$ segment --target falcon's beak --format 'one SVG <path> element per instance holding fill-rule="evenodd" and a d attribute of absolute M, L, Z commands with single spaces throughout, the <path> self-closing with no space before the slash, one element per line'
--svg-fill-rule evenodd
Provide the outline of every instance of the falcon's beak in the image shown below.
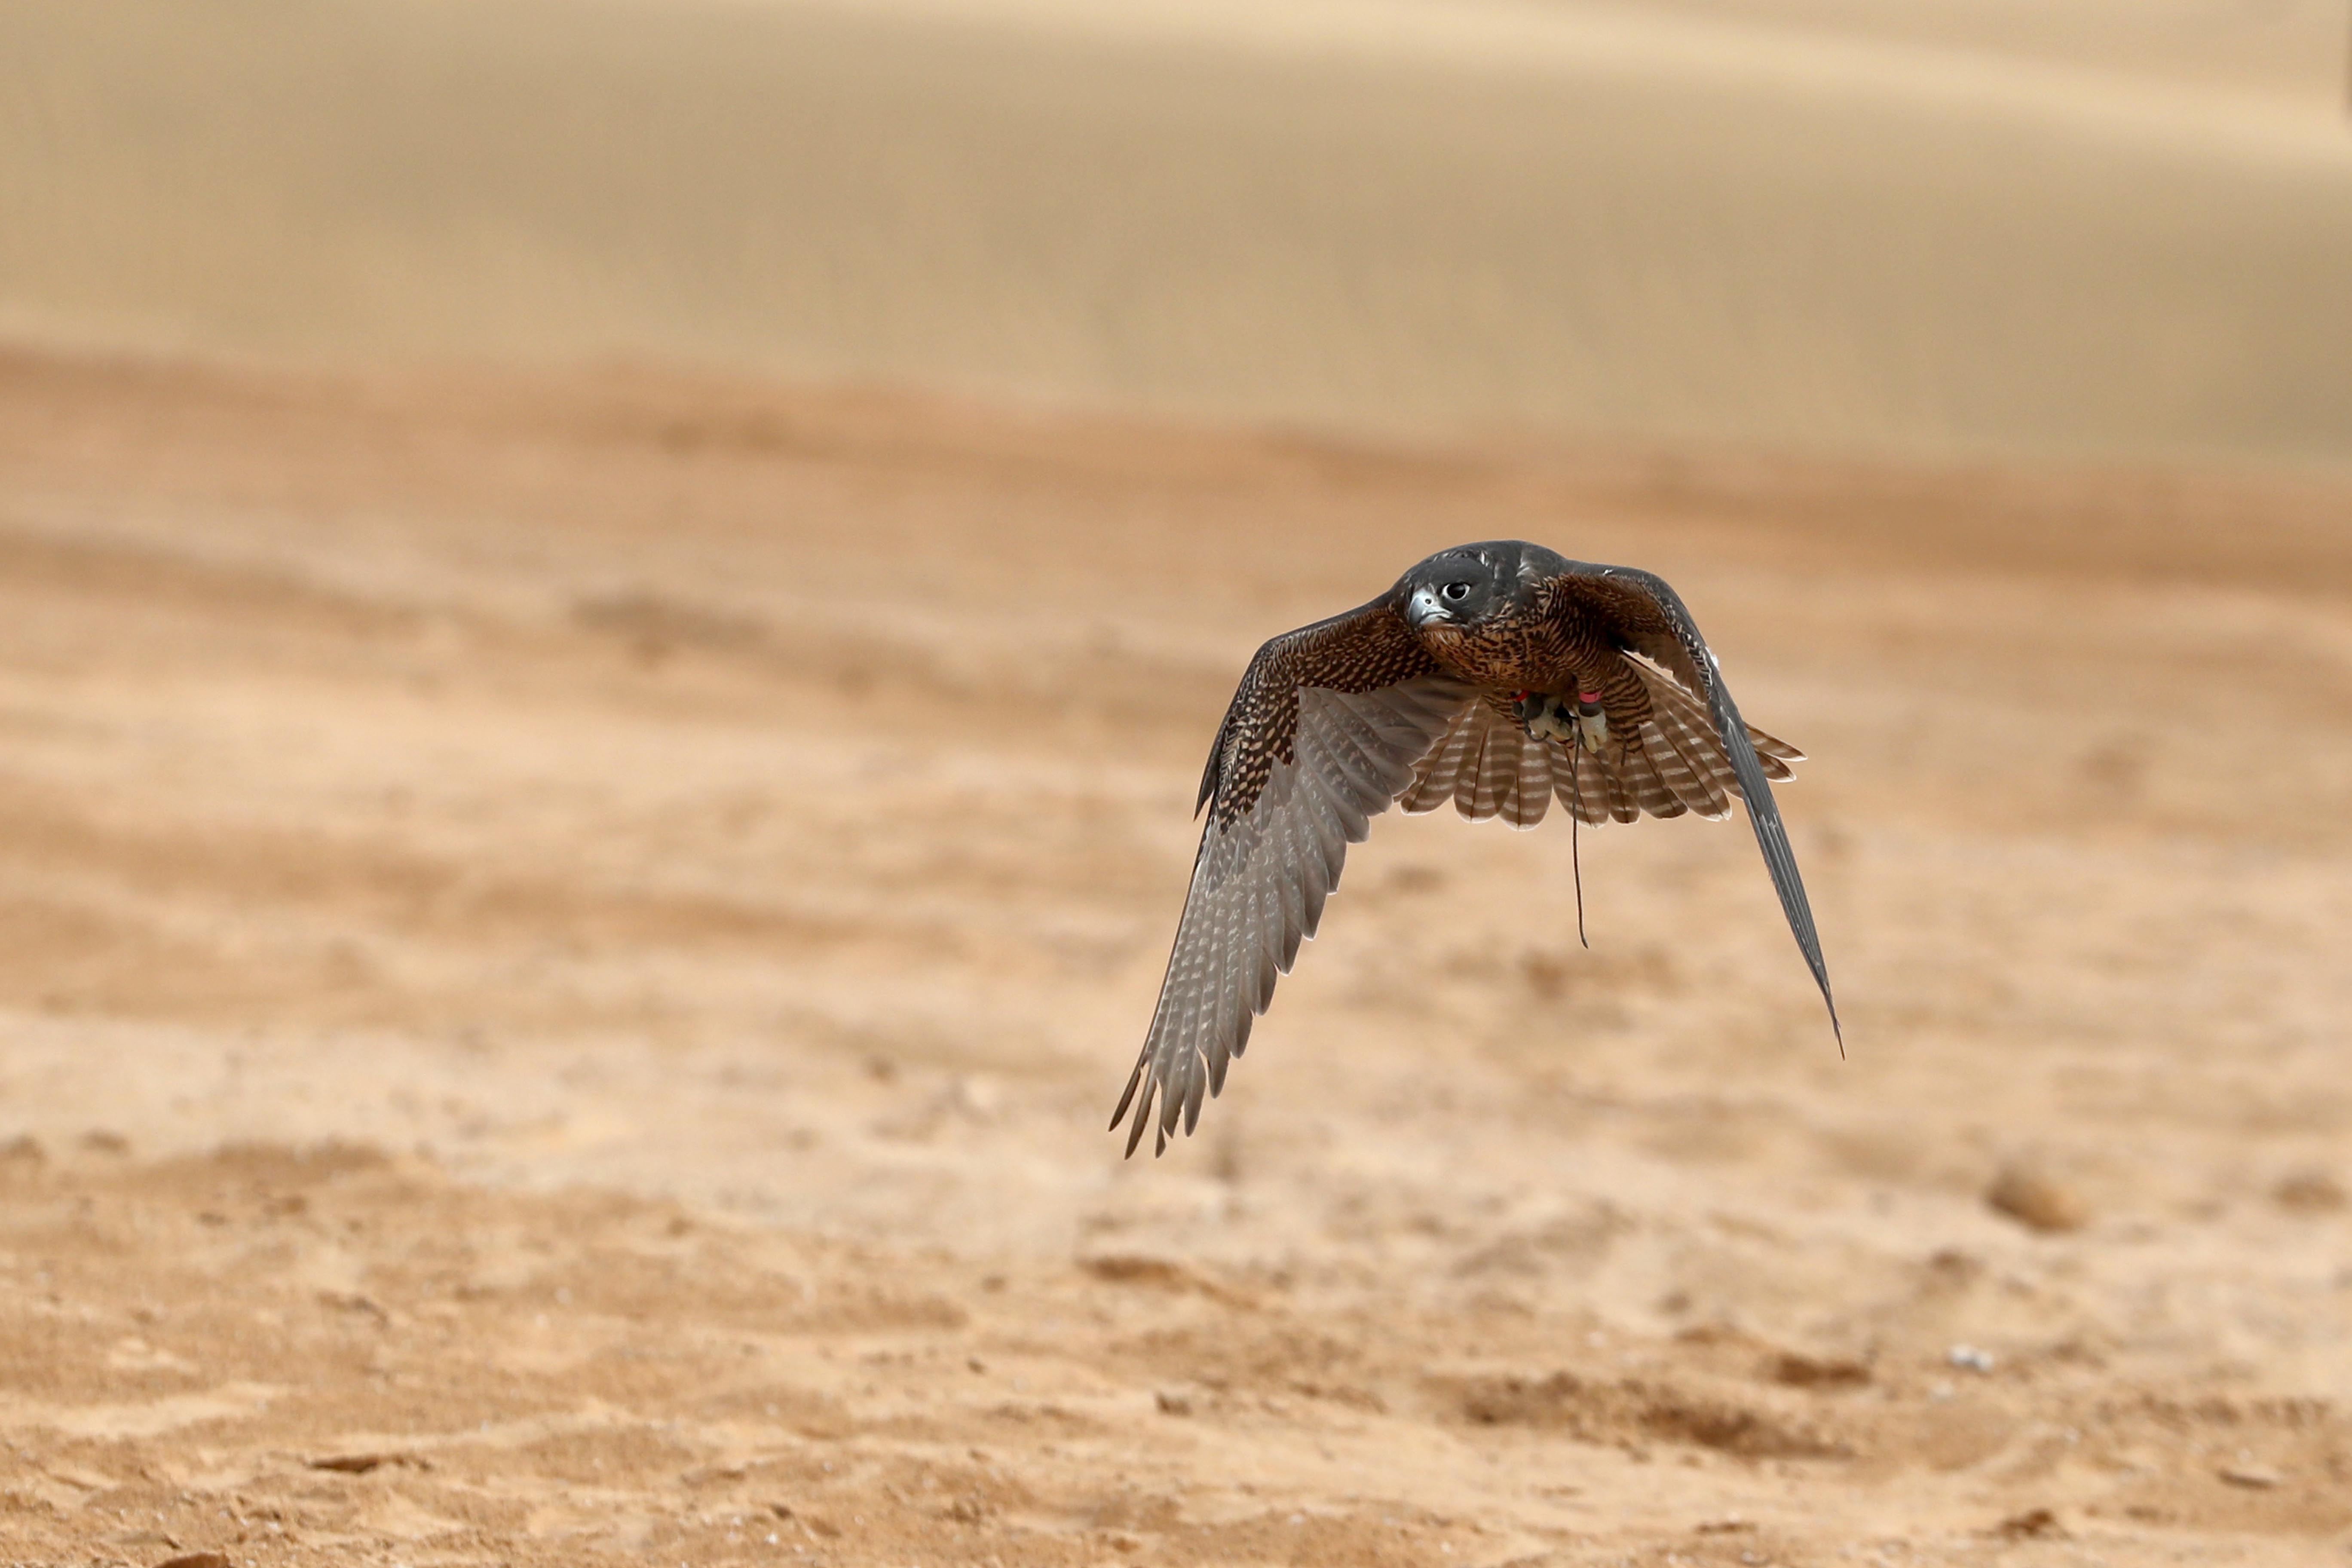
<path fill-rule="evenodd" d="M 1433 623 L 1451 622 L 1456 618 L 1441 603 L 1433 588 L 1425 587 L 1415 591 L 1410 598 L 1405 616 L 1410 624 L 1418 629 Z"/>

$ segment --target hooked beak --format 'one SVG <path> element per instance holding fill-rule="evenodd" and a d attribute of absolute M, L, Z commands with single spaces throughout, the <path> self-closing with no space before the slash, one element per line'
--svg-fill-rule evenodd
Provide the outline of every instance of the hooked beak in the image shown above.
<path fill-rule="evenodd" d="M 1417 629 L 1433 624 L 1452 622 L 1457 618 L 1440 602 L 1434 588 L 1423 587 L 1412 595 L 1405 611 L 1405 619 Z"/>

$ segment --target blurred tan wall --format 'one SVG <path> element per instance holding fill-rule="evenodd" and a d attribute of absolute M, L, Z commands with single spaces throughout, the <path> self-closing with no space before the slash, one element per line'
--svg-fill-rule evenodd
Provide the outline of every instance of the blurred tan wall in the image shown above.
<path fill-rule="evenodd" d="M 0 9 L 0 325 L 74 338 L 372 359 L 649 355 L 824 377 L 883 378 L 1240 416 L 1430 433 L 1512 426 L 1845 449 L 2047 450 L 2352 461 L 2352 130 L 2320 89 L 2318 10 L 2286 0 L 2304 37 L 2278 71 L 2171 72 L 2102 68 L 2076 26 L 2063 48 L 1924 27 L 1837 26 L 1838 0 L 1696 0 L 1632 9 L 1549 0 L 11 0 Z"/>

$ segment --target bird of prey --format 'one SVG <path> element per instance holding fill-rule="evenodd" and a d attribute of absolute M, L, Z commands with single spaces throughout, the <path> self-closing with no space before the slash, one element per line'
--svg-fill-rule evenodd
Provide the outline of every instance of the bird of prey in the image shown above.
<path fill-rule="evenodd" d="M 1743 722 L 1715 658 L 1675 589 L 1648 571 L 1571 561 L 1544 547 L 1513 541 L 1467 544 L 1428 557 L 1370 604 L 1269 640 L 1250 662 L 1217 734 L 1195 802 L 1208 816 L 1157 1009 L 1110 1127 L 1134 1113 L 1127 1153 L 1156 1121 L 1155 1153 L 1180 1125 L 1192 1131 L 1206 1094 L 1220 1094 L 1227 1072 L 1338 882 L 1347 844 L 1366 838 L 1369 819 L 1396 803 L 1417 814 L 1453 801 L 1463 817 L 1534 826 L 1555 796 L 1577 823 L 1729 813 L 1731 797 L 1742 798 L 1783 910 L 1843 1043 L 1825 966 L 1801 879 L 1767 781 L 1790 778 L 1801 752 Z"/>

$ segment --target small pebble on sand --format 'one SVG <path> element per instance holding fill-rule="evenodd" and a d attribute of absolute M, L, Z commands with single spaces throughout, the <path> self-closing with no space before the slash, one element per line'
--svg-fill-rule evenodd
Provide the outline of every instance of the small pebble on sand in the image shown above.
<path fill-rule="evenodd" d="M 2272 1192 L 2273 1201 L 2283 1209 L 2298 1214 L 2321 1214 L 2344 1209 L 2348 1200 L 2345 1189 L 2334 1176 L 2324 1171 L 2306 1170 L 2289 1173 L 2277 1182 Z"/>
<path fill-rule="evenodd" d="M 2038 1232 L 2063 1232 L 2078 1229 L 2089 1220 L 2088 1209 L 2079 1193 L 2049 1173 L 2031 1164 L 2012 1164 L 2002 1168 L 1984 1194 L 1988 1206 Z"/>

